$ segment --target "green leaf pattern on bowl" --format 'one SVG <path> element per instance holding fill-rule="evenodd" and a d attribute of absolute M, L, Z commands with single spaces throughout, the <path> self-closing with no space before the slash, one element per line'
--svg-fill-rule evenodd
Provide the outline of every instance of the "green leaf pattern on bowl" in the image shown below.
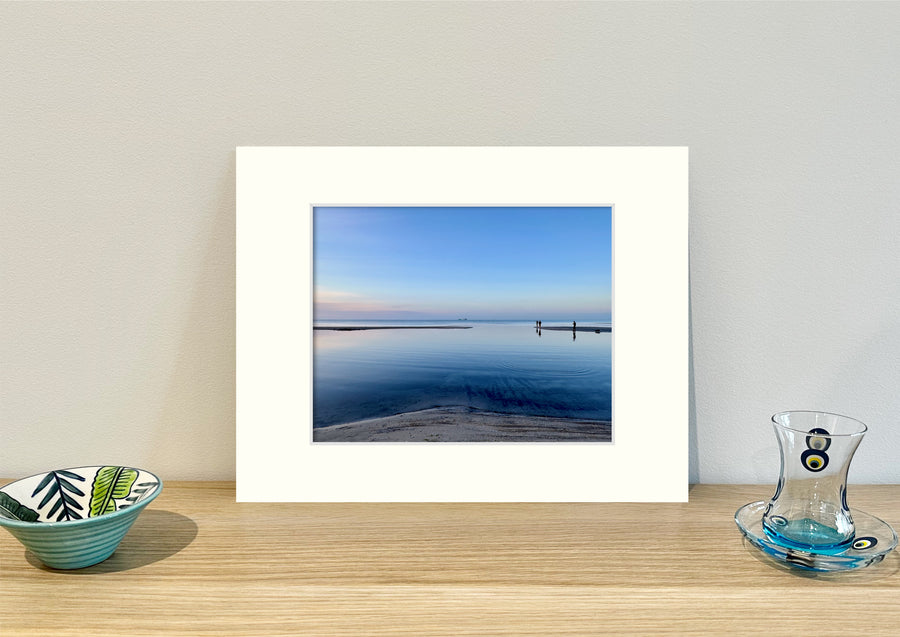
<path fill-rule="evenodd" d="M 79 512 L 84 508 L 72 495 L 82 496 L 86 495 L 78 487 L 73 484 L 71 480 L 85 481 L 84 477 L 66 470 L 50 471 L 41 481 L 32 494 L 32 498 L 46 489 L 43 499 L 37 507 L 39 511 L 51 502 L 53 503 L 49 511 L 44 514 L 48 519 L 52 519 L 58 511 L 59 515 L 55 521 L 83 519 L 83 515 Z"/>
<path fill-rule="evenodd" d="M 124 467 L 106 466 L 99 469 L 94 479 L 90 503 L 90 516 L 92 517 L 116 511 L 116 500 L 126 499 L 130 494 L 132 486 L 137 478 L 137 471 Z"/>
<path fill-rule="evenodd" d="M 0 517 L 30 522 L 54 522 L 71 521 L 100 516 L 134 505 L 160 485 L 152 476 L 133 468 L 117 466 L 103 466 L 69 470 L 57 470 L 35 477 L 37 483 L 33 490 L 11 494 L 0 490 Z"/>
<path fill-rule="evenodd" d="M 34 522 L 38 520 L 39 514 L 38 512 L 20 503 L 14 498 L 3 492 L 0 492 L 0 516 L 9 517 L 13 519 L 30 522 Z"/>

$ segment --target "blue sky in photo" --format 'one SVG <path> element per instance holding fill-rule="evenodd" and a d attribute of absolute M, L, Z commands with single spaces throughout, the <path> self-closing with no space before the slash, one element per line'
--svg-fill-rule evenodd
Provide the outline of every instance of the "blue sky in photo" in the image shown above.
<path fill-rule="evenodd" d="M 313 227 L 315 319 L 446 319 L 609 320 L 611 309 L 612 213 L 610 207 L 315 207 Z"/>

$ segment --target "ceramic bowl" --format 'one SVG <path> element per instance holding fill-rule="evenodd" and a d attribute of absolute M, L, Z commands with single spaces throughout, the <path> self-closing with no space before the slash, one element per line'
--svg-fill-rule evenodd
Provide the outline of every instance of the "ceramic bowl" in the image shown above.
<path fill-rule="evenodd" d="M 143 508 L 162 491 L 162 482 L 157 476 L 145 470 L 118 466 L 89 466 L 49 471 L 15 481 L 0 488 L 0 523 L 45 565 L 56 569 L 74 569 L 95 565 L 111 556 Z"/>

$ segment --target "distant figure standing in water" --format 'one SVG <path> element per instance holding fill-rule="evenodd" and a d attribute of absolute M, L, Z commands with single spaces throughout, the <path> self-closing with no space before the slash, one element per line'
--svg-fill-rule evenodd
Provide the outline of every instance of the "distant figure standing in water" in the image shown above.
<path fill-rule="evenodd" d="M 576 328 L 576 323 L 577 322 L 573 321 L 573 332 Z"/>

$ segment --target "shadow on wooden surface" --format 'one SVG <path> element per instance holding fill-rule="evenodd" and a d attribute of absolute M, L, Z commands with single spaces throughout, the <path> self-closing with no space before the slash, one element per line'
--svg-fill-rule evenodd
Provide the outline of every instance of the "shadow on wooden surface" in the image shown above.
<path fill-rule="evenodd" d="M 195 522 L 186 516 L 165 510 L 149 509 L 141 513 L 112 556 L 100 563 L 86 568 L 70 570 L 60 570 L 47 567 L 30 551 L 25 551 L 25 559 L 35 567 L 48 572 L 64 574 L 83 575 L 125 571 L 137 568 L 163 560 L 174 555 L 190 545 L 197 536 L 198 528 Z"/>

